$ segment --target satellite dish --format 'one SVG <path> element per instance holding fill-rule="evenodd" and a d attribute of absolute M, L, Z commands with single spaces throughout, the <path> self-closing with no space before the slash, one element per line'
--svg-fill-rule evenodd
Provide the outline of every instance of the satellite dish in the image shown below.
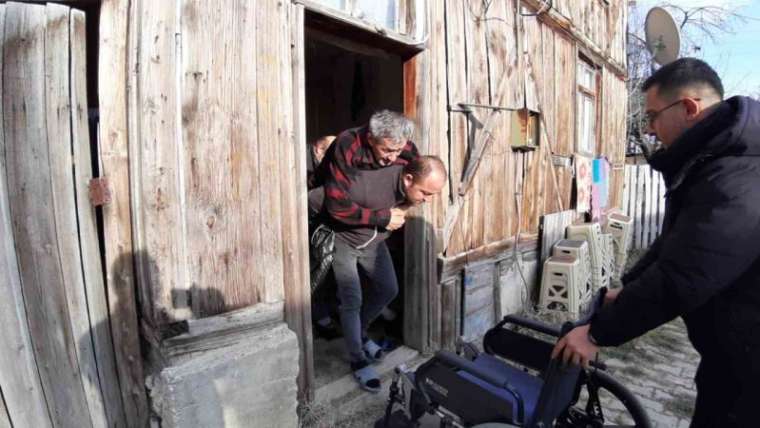
<path fill-rule="evenodd" d="M 680 49 L 680 33 L 678 28 L 670 13 L 660 7 L 653 7 L 647 14 L 645 24 L 645 33 L 647 48 L 653 56 L 654 61 L 660 65 L 664 65 L 674 61 L 679 57 Z"/>

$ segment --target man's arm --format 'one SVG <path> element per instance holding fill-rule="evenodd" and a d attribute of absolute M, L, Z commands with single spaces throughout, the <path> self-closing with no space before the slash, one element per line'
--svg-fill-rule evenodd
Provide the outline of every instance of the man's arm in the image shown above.
<path fill-rule="evenodd" d="M 642 257 L 635 263 L 633 267 L 624 273 L 621 278 L 621 281 L 624 285 L 636 279 L 657 259 L 660 250 L 662 239 L 659 235 L 646 251 Z"/>
<path fill-rule="evenodd" d="M 725 191 L 712 187 L 702 191 L 703 202 L 684 207 L 679 214 L 673 228 L 662 243 L 658 259 L 647 267 L 636 279 L 626 285 L 612 304 L 602 309 L 592 322 L 590 332 L 599 344 L 605 346 L 621 344 L 673 319 L 697 309 L 737 280 L 757 259 L 760 252 L 760 214 L 756 205 L 757 192 L 750 188 L 752 184 L 745 181 L 743 188 L 735 188 Z"/>
<path fill-rule="evenodd" d="M 353 162 L 359 158 L 358 150 L 360 145 L 355 139 L 353 133 L 346 132 L 341 134 L 333 144 L 334 150 L 329 157 L 324 158 L 323 163 L 327 163 L 325 185 L 325 207 L 332 218 L 344 224 L 362 226 L 373 226 L 386 227 L 391 219 L 391 209 L 382 209 L 374 210 L 363 207 L 351 200 L 349 196 L 351 181 L 356 170 Z"/>

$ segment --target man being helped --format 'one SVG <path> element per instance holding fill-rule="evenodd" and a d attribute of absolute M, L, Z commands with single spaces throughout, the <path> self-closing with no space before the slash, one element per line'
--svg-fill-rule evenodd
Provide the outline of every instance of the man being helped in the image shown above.
<path fill-rule="evenodd" d="M 622 278 L 624 288 L 610 291 L 606 304 L 588 325 L 574 329 L 556 345 L 553 356 L 584 365 L 595 356 L 599 346 L 617 346 L 679 316 L 685 320 L 690 341 L 702 357 L 696 375 L 697 397 L 691 427 L 757 426 L 755 412 L 760 400 L 760 102 L 738 96 L 723 101 L 723 86 L 717 74 L 704 62 L 691 58 L 683 58 L 660 68 L 644 84 L 649 132 L 662 142 L 663 148 L 650 156 L 650 165 L 662 173 L 668 188 L 665 217 L 662 233 L 638 264 Z"/>
<path fill-rule="evenodd" d="M 401 114 L 383 110 L 372 116 L 367 127 L 350 129 L 340 134 L 328 152 L 324 161 L 327 167 L 325 178 L 325 207 L 336 235 L 333 266 L 340 302 L 339 312 L 345 341 L 354 374 L 363 389 L 379 393 L 380 382 L 376 372 L 369 364 L 382 356 L 382 349 L 365 335 L 367 327 L 395 297 L 398 291 L 396 276 L 389 252 L 384 241 L 392 231 L 402 227 L 409 204 L 421 204 L 442 190 L 446 180 L 446 171 L 440 159 L 426 156 L 418 157 L 416 148 L 410 140 L 413 130 L 413 123 Z M 359 274 L 360 269 L 370 281 L 371 285 L 363 290 Z"/>

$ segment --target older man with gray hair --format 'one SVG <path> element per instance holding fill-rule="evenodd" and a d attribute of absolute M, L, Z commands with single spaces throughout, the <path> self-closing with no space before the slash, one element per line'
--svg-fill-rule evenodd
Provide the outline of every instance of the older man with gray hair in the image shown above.
<path fill-rule="evenodd" d="M 363 389 L 374 392 L 380 391 L 380 381 L 370 363 L 382 358 L 382 349 L 365 335 L 367 327 L 396 296 L 398 288 L 395 272 L 385 240 L 391 232 L 403 226 L 407 206 L 406 183 L 403 179 L 403 168 L 418 158 L 418 150 L 410 140 L 414 130 L 414 122 L 399 113 L 383 110 L 372 115 L 367 125 L 342 132 L 329 149 L 321 166 L 321 177 L 324 181 L 325 195 L 324 210 L 327 214 L 327 221 L 336 233 L 333 267 L 340 301 L 339 314 L 353 373 Z M 438 193 L 444 184 L 437 182 L 424 190 L 428 193 Z M 363 290 L 359 275 L 359 269 L 370 280 L 370 286 Z"/>

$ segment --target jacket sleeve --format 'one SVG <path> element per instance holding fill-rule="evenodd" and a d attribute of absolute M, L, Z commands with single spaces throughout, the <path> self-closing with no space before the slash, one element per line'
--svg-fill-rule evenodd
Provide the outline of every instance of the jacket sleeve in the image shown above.
<path fill-rule="evenodd" d="M 636 279 L 642 273 L 656 260 L 660 250 L 662 239 L 659 235 L 646 251 L 643 256 L 639 259 L 631 269 L 625 272 L 621 279 L 621 280 L 624 285 Z"/>
<path fill-rule="evenodd" d="M 657 259 L 647 266 L 643 272 L 622 290 L 615 301 L 598 312 L 591 324 L 591 334 L 601 346 L 615 346 L 628 341 L 679 316 L 687 314 L 698 308 L 733 283 L 757 260 L 760 248 L 760 210 L 757 206 L 758 191 L 752 191 L 752 180 L 746 180 L 729 189 L 718 189 L 715 184 L 707 184 L 693 203 L 683 206 L 670 232 L 663 238 Z"/>
<path fill-rule="evenodd" d="M 363 207 L 351 200 L 349 193 L 354 168 L 350 161 L 356 157 L 352 150 L 352 143 L 350 134 L 343 134 L 334 142 L 335 152 L 329 159 L 324 159 L 327 164 L 325 182 L 325 206 L 331 217 L 335 220 L 348 225 L 363 226 L 375 226 L 384 227 L 388 225 L 391 217 L 390 209 L 380 209 L 374 210 Z"/>

